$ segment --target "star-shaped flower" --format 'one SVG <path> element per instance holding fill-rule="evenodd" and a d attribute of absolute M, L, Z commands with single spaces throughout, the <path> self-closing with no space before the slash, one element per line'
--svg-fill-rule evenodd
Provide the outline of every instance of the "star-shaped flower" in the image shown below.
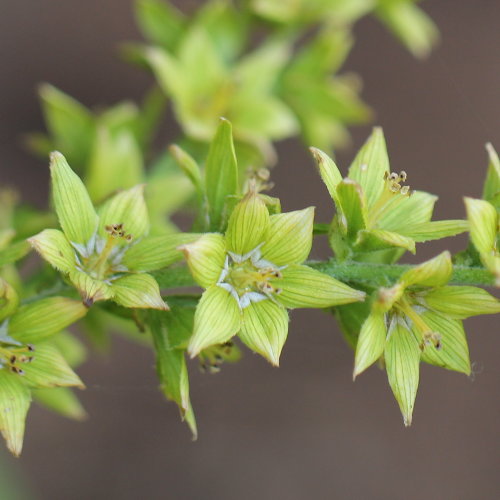
<path fill-rule="evenodd" d="M 364 300 L 365 294 L 303 264 L 311 249 L 314 209 L 310 208 L 293 212 L 270 215 L 261 197 L 255 191 L 249 191 L 242 201 L 236 206 L 229 220 L 226 234 L 208 233 L 195 242 L 182 247 L 190 269 L 196 281 L 206 289 L 196 309 L 193 332 L 188 349 L 192 357 L 214 344 L 225 343 L 236 334 L 251 349 L 266 357 L 273 365 L 278 365 L 280 354 L 288 333 L 288 317 L 287 308 L 322 308 Z"/>
<path fill-rule="evenodd" d="M 56 152 L 51 155 L 51 173 L 54 205 L 62 230 L 48 229 L 29 239 L 32 246 L 54 267 L 66 275 L 80 293 L 85 304 L 89 306 L 96 301 L 110 299 L 124 307 L 139 308 L 168 309 L 162 299 L 157 282 L 147 272 L 164 267 L 183 257 L 176 247 L 180 244 L 192 241 L 197 235 L 176 234 L 148 237 L 149 221 L 142 185 L 120 192 L 107 201 L 97 213 L 81 180 L 71 169 L 62 155 Z"/>
<path fill-rule="evenodd" d="M 372 302 L 371 311 L 361 328 L 356 348 L 354 378 L 380 358 L 384 358 L 389 383 L 398 402 L 406 425 L 410 425 L 419 379 L 419 364 L 421 360 L 428 363 L 470 375 L 470 364 L 468 346 L 461 320 L 478 314 L 492 314 L 500 312 L 500 302 L 483 289 L 470 286 L 446 286 L 451 276 L 452 266 L 450 254 L 446 251 L 436 257 L 404 273 L 393 287 L 380 289 Z"/>

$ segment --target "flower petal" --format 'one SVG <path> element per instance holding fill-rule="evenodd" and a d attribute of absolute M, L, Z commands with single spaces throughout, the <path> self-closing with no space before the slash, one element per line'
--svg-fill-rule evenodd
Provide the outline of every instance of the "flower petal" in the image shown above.
<path fill-rule="evenodd" d="M 63 297 L 52 297 L 43 299 L 21 306 L 9 320 L 9 333 L 17 340 L 24 343 L 37 342 L 45 339 L 59 332 L 83 317 L 87 313 L 88 309 L 79 301 Z"/>
<path fill-rule="evenodd" d="M 31 396 L 28 388 L 19 375 L 13 374 L 4 369 L 0 371 L 0 430 L 6 442 L 8 448 L 15 456 L 19 456 L 21 452 L 23 443 L 26 416 L 31 402 Z"/>
<path fill-rule="evenodd" d="M 416 253 L 415 243 L 413 239 L 394 232 L 378 229 L 373 229 L 369 230 L 363 230 L 358 233 L 358 238 L 356 242 L 356 251 L 367 252 L 390 248 L 391 247 L 399 247 L 407 250 L 414 254 Z"/>
<path fill-rule="evenodd" d="M 331 197 L 337 205 L 337 196 L 336 192 L 337 186 L 342 180 L 342 176 L 335 162 L 325 153 L 319 149 L 311 147 L 310 150 L 315 160 L 321 177 L 326 186 Z"/>
<path fill-rule="evenodd" d="M 19 303 L 19 297 L 15 289 L 10 284 L 0 277 L 0 322 L 14 313 L 18 307 Z"/>
<path fill-rule="evenodd" d="M 365 300 L 365 292 L 356 290 L 341 282 L 321 272 L 304 265 L 293 264 L 285 268 L 282 272 L 283 278 L 274 280 L 272 285 L 281 290 L 277 298 L 279 302 L 288 308 L 323 308 Z"/>
<path fill-rule="evenodd" d="M 360 331 L 356 347 L 355 362 L 353 377 L 354 379 L 383 355 L 386 339 L 387 331 L 383 312 L 373 311 L 368 317 L 363 324 Z"/>
<path fill-rule="evenodd" d="M 312 244 L 312 237 L 314 214 L 314 207 L 310 207 L 305 209 L 286 213 L 272 215 L 270 218 L 270 225 L 261 250 L 263 258 L 273 263 L 278 266 L 301 263 L 307 258 L 310 252 Z"/>
<path fill-rule="evenodd" d="M 470 286 L 446 286 L 444 287 L 436 288 L 429 291 L 424 298 L 426 305 L 431 309 L 442 313 L 454 319 L 464 319 L 475 315 L 500 313 L 500 301 L 495 297 L 482 288 Z"/>
<path fill-rule="evenodd" d="M 48 409 L 53 411 L 65 417 L 80 421 L 86 418 L 87 414 L 81 403 L 72 390 L 66 387 L 56 387 L 52 388 L 44 388 L 32 389 L 32 394 L 36 402 Z"/>
<path fill-rule="evenodd" d="M 48 262 L 55 268 L 60 271 L 67 273 L 75 269 L 76 263 L 75 252 L 65 235 L 61 231 L 54 229 L 47 229 L 28 239 L 29 242 L 36 251 Z"/>
<path fill-rule="evenodd" d="M 437 256 L 407 271 L 400 277 L 399 282 L 402 283 L 407 287 L 413 285 L 417 285 L 433 287 L 443 286 L 450 280 L 452 271 L 451 255 L 450 255 L 449 251 L 445 251 Z"/>
<path fill-rule="evenodd" d="M 498 200 L 498 195 L 500 192 L 500 161 L 497 153 L 493 147 L 489 142 L 486 146 L 489 158 L 489 164 L 486 179 L 484 185 L 482 199 L 493 202 L 494 198 Z"/>
<path fill-rule="evenodd" d="M 196 281 L 202 287 L 207 288 L 217 282 L 223 269 L 227 253 L 225 238 L 221 234 L 215 233 L 206 233 L 194 242 L 178 247 L 184 254 L 191 273 Z"/>
<path fill-rule="evenodd" d="M 103 206 L 100 211 L 100 225 L 99 230 L 101 235 L 105 235 L 105 227 L 109 225 L 119 224 L 123 224 L 123 231 L 132 236 L 134 240 L 138 240 L 147 234 L 149 230 L 149 220 L 148 213 L 143 193 L 144 191 L 144 185 L 138 185 L 130 189 L 118 193 L 107 202 Z"/>
<path fill-rule="evenodd" d="M 489 202 L 482 200 L 465 197 L 464 200 L 466 208 L 467 216 L 470 226 L 470 237 L 475 247 L 481 256 L 482 260 L 487 260 L 490 256 L 494 255 L 496 240 L 498 229 L 498 214 L 494 206 Z"/>
<path fill-rule="evenodd" d="M 358 232 L 366 228 L 366 203 L 362 188 L 358 183 L 349 179 L 345 179 L 337 185 L 337 196 L 339 204 L 339 221 L 341 225 L 346 227 L 348 238 L 352 240 L 356 239 Z"/>
<path fill-rule="evenodd" d="M 226 239 L 228 250 L 233 252 L 239 255 L 243 255 L 257 247 L 263 240 L 269 228 L 270 218 L 268 210 L 264 202 L 257 193 L 253 191 L 249 191 L 245 197 L 236 205 L 229 219 L 228 226 L 226 233 Z"/>
<path fill-rule="evenodd" d="M 434 240 L 457 235 L 467 231 L 469 227 L 468 221 L 463 220 L 443 220 L 439 221 L 433 221 L 416 224 L 409 224 L 404 228 L 400 228 L 399 233 L 408 237 L 417 242 L 422 242 Z"/>
<path fill-rule="evenodd" d="M 279 366 L 279 358 L 288 333 L 288 313 L 284 308 L 275 303 L 270 300 L 263 300 L 263 301 L 252 303 L 243 310 L 243 319 L 241 329 L 238 335 L 244 344 L 252 350 L 260 354 L 275 366 Z"/>
<path fill-rule="evenodd" d="M 130 308 L 143 308 L 164 310 L 168 310 L 168 307 L 161 297 L 160 290 L 158 284 L 154 278 L 148 274 L 129 274 L 112 282 L 111 287 L 114 301 L 122 306 Z"/>
<path fill-rule="evenodd" d="M 441 347 L 438 351 L 433 345 L 426 346 L 422 353 L 422 361 L 427 363 L 470 375 L 471 370 L 468 345 L 463 327 L 462 322 L 458 320 L 451 319 L 442 314 L 431 312 L 422 313 L 422 317 L 428 326 L 440 335 L 440 341 Z"/>
<path fill-rule="evenodd" d="M 85 305 L 89 308 L 96 301 L 111 299 L 112 293 L 108 284 L 103 281 L 92 278 L 87 274 L 81 271 L 70 271 L 69 277 L 74 286 L 78 289 Z"/>
<path fill-rule="evenodd" d="M 230 293 L 217 285 L 213 285 L 204 292 L 196 310 L 194 321 L 193 334 L 189 342 L 188 351 L 191 357 L 195 357 L 200 351 L 212 345 L 226 342 L 236 334 L 241 326 L 241 312 L 238 303 Z"/>
<path fill-rule="evenodd" d="M 126 252 L 121 262 L 129 271 L 140 272 L 144 272 L 156 270 L 166 267 L 178 261 L 182 260 L 183 256 L 182 252 L 177 248 L 181 245 L 191 243 L 200 238 L 201 234 L 191 233 L 180 233 L 151 237 L 147 237 L 132 246 Z"/>
<path fill-rule="evenodd" d="M 51 154 L 51 162 L 50 166 L 52 183 L 52 190 L 55 209 L 61 226 L 66 236 L 71 242 L 83 245 L 87 244 L 94 234 L 97 228 L 98 218 L 86 189 L 83 183 L 80 179 L 71 169 L 61 153 L 55 152 Z"/>
<path fill-rule="evenodd" d="M 385 345 L 385 351 L 384 353 L 388 380 L 394 395 L 398 403 L 403 416 L 405 426 L 411 425 L 413 409 L 419 382 L 419 366 L 421 353 L 420 348 L 413 334 L 395 317 L 389 328 L 388 339 Z"/>

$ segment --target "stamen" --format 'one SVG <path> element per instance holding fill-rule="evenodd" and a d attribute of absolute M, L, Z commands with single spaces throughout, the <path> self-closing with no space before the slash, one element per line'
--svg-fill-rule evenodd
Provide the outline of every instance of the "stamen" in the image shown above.
<path fill-rule="evenodd" d="M 30 343 L 29 345 L 18 347 L 10 347 L 0 346 L 0 368 L 3 366 L 7 366 L 12 373 L 19 375 L 24 375 L 24 370 L 18 366 L 21 364 L 30 363 L 34 360 L 34 356 L 26 355 L 26 353 L 34 352 L 34 348 Z"/>

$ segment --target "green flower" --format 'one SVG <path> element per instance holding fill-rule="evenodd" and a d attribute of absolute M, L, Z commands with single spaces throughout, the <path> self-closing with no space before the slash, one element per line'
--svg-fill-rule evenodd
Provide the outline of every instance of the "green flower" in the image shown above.
<path fill-rule="evenodd" d="M 178 245 L 195 239 L 196 235 L 179 234 L 148 237 L 149 223 L 142 185 L 120 192 L 107 201 L 97 214 L 81 179 L 71 170 L 61 153 L 52 153 L 51 158 L 51 173 L 54 205 L 62 230 L 48 229 L 29 239 L 32 246 L 55 268 L 62 272 L 79 291 L 85 304 L 89 306 L 95 301 L 111 299 L 123 307 L 140 308 L 167 309 L 167 305 L 162 300 L 157 282 L 147 272 L 164 267 L 182 258 L 182 254 L 175 249 Z"/>
<path fill-rule="evenodd" d="M 190 269 L 196 281 L 206 289 L 196 309 L 193 332 L 187 351 L 193 357 L 212 345 L 225 343 L 236 334 L 251 349 L 264 356 L 274 365 L 278 365 L 280 354 L 288 333 L 288 308 L 308 307 L 321 308 L 363 300 L 365 294 L 302 264 L 311 250 L 314 209 L 310 208 L 293 212 L 270 215 L 263 200 L 257 193 L 250 191 L 236 207 L 230 217 L 226 234 L 211 233 L 203 235 L 199 240 L 182 247 Z"/>
<path fill-rule="evenodd" d="M 375 128 L 372 134 L 358 153 L 349 169 L 348 176 L 344 180 L 333 160 L 320 150 L 311 148 L 322 178 L 336 206 L 337 213 L 332 223 L 330 241 L 332 247 L 339 259 L 372 260 L 380 259 L 391 261 L 397 260 L 405 250 L 415 253 L 415 243 L 438 239 L 467 231 L 468 225 L 466 221 L 459 220 L 431 221 L 433 209 L 437 198 L 425 192 L 411 190 L 405 183 L 407 179 L 407 172 L 391 173 L 384 136 L 381 128 Z"/>
<path fill-rule="evenodd" d="M 54 335 L 84 316 L 88 310 L 81 302 L 62 297 L 51 297 L 20 306 L 17 294 L 9 284 L 0 278 L 0 429 L 10 451 L 16 456 L 20 454 L 22 448 L 26 415 L 30 405 L 33 390 L 73 386 L 84 388 L 83 384 L 78 376 L 72 370 L 52 339 Z"/>
<path fill-rule="evenodd" d="M 467 342 L 461 319 L 480 314 L 492 314 L 500 312 L 500 302 L 483 289 L 470 286 L 445 286 L 451 277 L 452 267 L 450 255 L 447 251 L 404 273 L 393 287 L 380 289 L 372 302 L 371 311 L 361 328 L 356 348 L 354 378 L 380 358 L 384 359 L 390 386 L 399 404 L 406 426 L 410 425 L 419 379 L 419 362 L 422 361 L 470 375 L 470 363 Z"/>

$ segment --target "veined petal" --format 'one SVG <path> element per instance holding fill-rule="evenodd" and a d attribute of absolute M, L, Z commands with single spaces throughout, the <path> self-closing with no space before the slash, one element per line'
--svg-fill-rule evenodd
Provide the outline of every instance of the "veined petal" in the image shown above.
<path fill-rule="evenodd" d="M 411 425 L 413 409 L 419 382 L 419 366 L 421 353 L 419 345 L 411 332 L 395 317 L 389 328 L 388 339 L 385 345 L 385 361 L 389 384 L 398 403 L 404 420 L 405 426 Z"/>
<path fill-rule="evenodd" d="M 116 224 L 123 224 L 123 230 L 126 234 L 131 235 L 134 240 L 138 240 L 147 234 L 149 230 L 149 219 L 146 204 L 144 198 L 144 185 L 138 185 L 130 189 L 120 192 L 114 196 L 107 202 L 103 206 L 100 211 L 100 225 L 99 230 L 101 235 L 105 235 L 105 227 Z"/>
<path fill-rule="evenodd" d="M 384 316 L 383 312 L 373 311 L 366 319 L 361 328 L 356 347 L 355 362 L 353 375 L 353 379 L 376 361 L 383 355 L 387 333 Z"/>
<path fill-rule="evenodd" d="M 427 363 L 463 373 L 469 375 L 471 371 L 469 352 L 465 333 L 461 321 L 448 318 L 445 315 L 429 311 L 422 314 L 422 317 L 428 326 L 440 335 L 440 341 L 441 347 L 438 351 L 433 345 L 426 346 L 422 353 L 422 361 Z"/>
<path fill-rule="evenodd" d="M 225 238 L 221 234 L 215 233 L 206 233 L 194 242 L 178 247 L 184 253 L 187 263 L 194 278 L 202 287 L 207 288 L 217 282 L 223 269 L 227 253 Z"/>
<path fill-rule="evenodd" d="M 83 183 L 80 179 L 71 169 L 62 154 L 55 152 L 51 154 L 51 162 L 50 167 L 52 183 L 52 191 L 55 209 L 61 226 L 65 234 L 70 241 L 78 244 L 85 245 L 91 239 L 97 228 L 98 218 L 86 189 Z"/>
<path fill-rule="evenodd" d="M 148 274 L 130 274 L 120 278 L 112 282 L 111 287 L 114 301 L 122 306 L 130 308 L 143 308 L 164 310 L 168 310 L 168 307 L 161 297 L 160 290 L 158 284 L 154 278 Z"/>
<path fill-rule="evenodd" d="M 498 231 L 498 214 L 494 206 L 489 202 L 482 200 L 465 197 L 464 200 L 466 208 L 467 216 L 470 226 L 470 237 L 475 247 L 478 251 L 483 259 L 494 254 L 496 240 L 496 236 Z"/>
<path fill-rule="evenodd" d="M 249 191 L 245 197 L 236 205 L 229 219 L 228 226 L 226 233 L 226 239 L 228 250 L 233 252 L 239 255 L 243 255 L 257 247 L 263 240 L 269 228 L 270 218 L 268 210 L 264 202 L 257 193 L 253 191 Z"/>
<path fill-rule="evenodd" d="M 366 201 L 361 186 L 356 182 L 350 179 L 346 178 L 337 185 L 337 195 L 339 206 L 339 217 L 340 224 L 346 227 L 348 237 L 353 241 L 356 237 L 358 232 L 366 228 Z"/>
<path fill-rule="evenodd" d="M 28 239 L 29 242 L 36 251 L 57 270 L 67 273 L 75 269 L 76 264 L 75 251 L 66 237 L 61 231 L 54 229 L 47 229 Z"/>
<path fill-rule="evenodd" d="M 19 456 L 21 452 L 23 443 L 26 416 L 31 402 L 31 397 L 29 389 L 19 375 L 14 375 L 3 368 L 0 372 L 0 430 L 6 442 L 8 448 L 15 456 Z"/>
<path fill-rule="evenodd" d="M 426 293 L 424 299 L 427 306 L 431 309 L 442 313 L 454 319 L 464 319 L 471 316 L 486 314 L 493 314 L 500 313 L 500 301 L 495 297 L 482 288 L 470 286 L 444 286 L 446 287 L 435 288 Z"/>
<path fill-rule="evenodd" d="M 400 247 L 405 249 L 414 254 L 416 253 L 415 243 L 412 238 L 394 232 L 378 229 L 371 229 L 369 230 L 363 230 L 359 232 L 357 241 L 356 242 L 356 249 L 363 252 L 370 251 L 374 251 L 384 249 L 391 247 Z"/>
<path fill-rule="evenodd" d="M 18 307 L 19 303 L 19 297 L 16 291 L 10 284 L 0 277 L 0 323 L 7 317 L 11 316 Z"/>
<path fill-rule="evenodd" d="M 325 153 L 319 149 L 311 147 L 310 150 L 315 160 L 321 177 L 326 186 L 331 197 L 337 206 L 338 205 L 336 192 L 337 186 L 342 180 L 342 176 L 335 162 Z"/>
<path fill-rule="evenodd" d="M 500 192 L 500 161 L 497 153 L 491 143 L 487 143 L 486 146 L 489 158 L 489 162 L 487 174 L 483 190 L 483 199 L 491 202 L 495 199 L 498 199 L 498 195 Z"/>
<path fill-rule="evenodd" d="M 433 221 L 416 224 L 408 224 L 405 229 L 403 227 L 398 231 L 402 234 L 412 239 L 416 242 L 424 242 L 443 238 L 457 235 L 467 231 L 470 228 L 468 222 L 464 220 L 442 220 L 440 221 Z"/>
<path fill-rule="evenodd" d="M 364 145 L 359 151 L 349 169 L 348 177 L 360 184 L 366 196 L 368 209 L 371 208 L 380 196 L 384 188 L 384 173 L 389 171 L 390 167 L 384 135 L 381 128 L 376 127 Z"/>
<path fill-rule="evenodd" d="M 80 388 L 84 388 L 84 384 L 78 376 L 70 367 L 64 358 L 58 350 L 52 346 L 46 343 L 36 344 L 36 350 L 35 350 L 32 362 L 24 364 L 23 369 L 25 373 L 23 378 L 28 385 L 35 387 L 60 387 L 75 386 Z"/>
<path fill-rule="evenodd" d="M 252 303 L 243 310 L 243 319 L 241 329 L 238 335 L 244 344 L 252 350 L 260 354 L 275 366 L 279 366 L 279 358 L 288 333 L 288 313 L 284 308 L 270 300 L 263 300 L 263 301 Z"/>
<path fill-rule="evenodd" d="M 204 292 L 197 307 L 194 320 L 193 334 L 189 342 L 188 351 L 191 357 L 195 357 L 200 351 L 212 345 L 226 342 L 238 332 L 241 326 L 241 312 L 238 304 L 234 297 L 226 290 L 214 284 Z"/>
<path fill-rule="evenodd" d="M 308 256 L 310 252 L 312 244 L 312 237 L 314 214 L 314 207 L 310 207 L 305 209 L 270 216 L 270 225 L 267 234 L 265 238 L 265 242 L 261 249 L 263 258 L 279 266 L 302 263 Z"/>
<path fill-rule="evenodd" d="M 111 299 L 112 293 L 108 284 L 103 281 L 92 278 L 87 274 L 81 271 L 70 271 L 69 277 L 74 286 L 78 289 L 85 305 L 89 308 L 96 301 Z"/>
<path fill-rule="evenodd" d="M 294 264 L 283 269 L 282 273 L 283 277 L 272 281 L 274 287 L 282 291 L 276 297 L 281 304 L 288 308 L 323 308 L 365 300 L 365 292 L 356 290 L 341 282 L 321 272 L 304 265 Z"/>
<path fill-rule="evenodd" d="M 88 309 L 79 301 L 63 297 L 50 297 L 21 306 L 10 319 L 8 328 L 9 334 L 13 336 L 17 340 L 24 343 L 33 343 L 47 338 L 59 332 L 83 317 L 87 313 Z"/>
<path fill-rule="evenodd" d="M 177 233 L 151 237 L 147 237 L 135 244 L 127 250 L 121 262 L 129 271 L 142 272 L 152 271 L 166 267 L 178 261 L 182 260 L 183 256 L 178 247 L 195 241 L 200 238 L 201 234 L 191 233 Z"/>
<path fill-rule="evenodd" d="M 443 286 L 447 283 L 451 277 L 452 269 L 451 256 L 449 251 L 445 251 L 437 256 L 407 271 L 400 277 L 399 282 L 404 284 L 407 287 L 413 285 L 419 285 L 433 287 Z"/>
<path fill-rule="evenodd" d="M 86 418 L 87 414 L 81 403 L 72 390 L 66 387 L 53 387 L 49 388 L 44 388 L 32 389 L 32 394 L 35 400 L 44 407 L 57 413 L 65 417 L 80 421 Z"/>

